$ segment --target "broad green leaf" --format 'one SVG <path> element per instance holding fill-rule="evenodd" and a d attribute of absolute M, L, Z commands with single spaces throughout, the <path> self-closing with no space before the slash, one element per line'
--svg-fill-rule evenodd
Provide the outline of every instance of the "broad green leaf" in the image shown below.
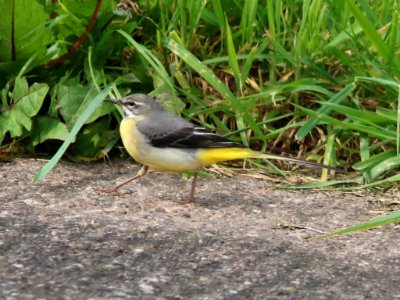
<path fill-rule="evenodd" d="M 49 85 L 42 83 L 35 83 L 19 98 L 13 98 L 16 103 L 13 109 L 17 110 L 21 110 L 26 116 L 31 117 L 35 116 L 39 111 L 41 107 L 45 97 L 49 90 Z"/>
<path fill-rule="evenodd" d="M 54 139 L 64 141 L 69 133 L 65 124 L 60 122 L 61 121 L 45 116 L 39 116 L 35 118 L 30 138 L 31 138 L 31 142 L 32 148 L 39 144 L 45 141 L 50 139 Z"/>
<path fill-rule="evenodd" d="M 72 152 L 72 156 L 68 155 L 68 157 L 73 157 L 74 159 L 79 161 L 86 160 L 93 157 L 97 157 L 98 153 L 102 151 L 107 145 L 115 136 L 115 130 L 110 130 L 110 123 L 108 119 L 106 120 L 101 120 L 98 122 L 91 123 L 86 126 L 78 133 L 75 141 L 72 146 L 73 150 Z"/>
<path fill-rule="evenodd" d="M 17 77 L 15 81 L 15 84 L 12 96 L 15 102 L 16 102 L 20 99 L 26 94 L 28 93 L 29 87 L 28 83 L 25 77 Z"/>
<path fill-rule="evenodd" d="M 78 17 L 82 18 L 86 18 L 88 19 L 93 13 L 94 8 L 95 8 L 98 1 L 99 0 L 85 0 L 84 2 L 75 0 L 63 0 L 62 3 L 62 9 L 67 10 L 72 13 Z M 108 10 L 113 6 L 111 1 L 104 1 L 100 7 L 100 11 L 103 11 Z"/>
<path fill-rule="evenodd" d="M 72 79 L 57 85 L 57 91 L 56 96 L 57 102 L 55 103 L 59 112 L 62 116 L 65 122 L 70 129 L 76 120 L 76 114 L 78 110 L 84 101 L 87 91 L 87 87 L 81 84 L 77 83 L 77 79 Z"/>
<path fill-rule="evenodd" d="M 98 93 L 95 87 L 88 88 L 88 87 L 80 84 L 76 84 L 77 79 L 70 79 L 65 82 L 58 85 L 56 95 L 53 99 L 58 99 L 58 102 L 56 106 L 58 111 L 60 112 L 68 127 L 70 129 L 82 113 L 91 103 L 92 100 Z M 114 106 L 107 103 L 104 103 L 92 114 L 89 117 L 85 122 L 85 125 L 94 121 L 98 118 L 107 114 L 114 110 L 116 108 Z"/>
<path fill-rule="evenodd" d="M 7 111 L 0 115 L 0 125 L 2 136 L 0 137 L 0 141 L 8 131 L 13 139 L 15 137 L 20 137 L 23 133 L 23 128 L 30 130 L 31 126 L 31 119 L 24 114 L 21 110 L 15 109 L 11 109 L 13 110 Z"/>
<path fill-rule="evenodd" d="M 103 102 L 88 118 L 85 122 L 85 124 L 89 124 L 95 121 L 99 118 L 106 115 L 115 110 L 115 105 L 110 104 L 112 103 L 107 103 Z M 95 98 L 98 93 L 96 89 L 92 87 L 92 88 L 88 90 L 85 96 L 83 103 L 80 105 L 73 118 L 74 121 L 86 110 L 88 106 L 90 106 L 93 100 L 91 99 Z"/>
<path fill-rule="evenodd" d="M 49 88 L 47 84 L 40 83 L 36 83 L 29 87 L 28 86 L 25 78 L 17 78 L 12 96 L 13 98 L 10 105 L 0 116 L 0 144 L 3 139 L 5 134 L 9 131 L 11 138 L 19 137 L 24 133 L 24 129 L 28 131 L 31 130 L 32 122 L 31 118 L 39 112 Z"/>
<path fill-rule="evenodd" d="M 46 28 L 46 22 L 50 19 L 50 15 L 45 9 L 43 1 L 29 0 L 31 1 L 5 0 L 0 0 L 0 38 L 1 42 L 0 53 L 0 62 L 11 61 L 13 57 L 16 59 L 26 59 L 36 52 L 40 51 L 45 53 L 47 46 L 51 44 L 52 38 L 52 34 L 50 30 Z M 12 51 L 12 25 L 14 29 L 15 53 Z"/>

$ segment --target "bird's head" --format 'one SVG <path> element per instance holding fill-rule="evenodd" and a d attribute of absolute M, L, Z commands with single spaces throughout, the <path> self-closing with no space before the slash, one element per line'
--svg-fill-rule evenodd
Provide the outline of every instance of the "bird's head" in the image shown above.
<path fill-rule="evenodd" d="M 125 117 L 134 117 L 144 115 L 151 111 L 158 110 L 163 110 L 162 106 L 153 98 L 144 94 L 133 94 L 120 99 L 115 99 L 107 98 L 103 100 L 105 101 L 113 103 L 122 107 L 124 112 Z"/>

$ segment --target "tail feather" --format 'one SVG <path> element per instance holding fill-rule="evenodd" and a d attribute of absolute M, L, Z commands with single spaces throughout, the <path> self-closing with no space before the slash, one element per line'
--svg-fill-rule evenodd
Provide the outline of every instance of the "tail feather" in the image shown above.
<path fill-rule="evenodd" d="M 196 153 L 199 160 L 200 166 L 205 166 L 220 162 L 239 159 L 254 158 L 270 159 L 287 161 L 319 168 L 323 168 L 340 172 L 347 172 L 349 171 L 338 168 L 314 162 L 304 160 L 281 155 L 264 152 L 265 153 L 252 150 L 247 148 L 242 148 L 231 147 L 227 148 L 209 148 L 200 150 Z"/>
<path fill-rule="evenodd" d="M 266 152 L 262 153 L 260 152 L 258 157 L 261 158 L 279 160 L 297 163 L 300 164 L 320 168 L 331 170 L 339 172 L 343 172 L 345 173 L 349 171 L 347 170 L 330 166 L 323 164 L 318 163 L 304 160 L 276 154 Z"/>

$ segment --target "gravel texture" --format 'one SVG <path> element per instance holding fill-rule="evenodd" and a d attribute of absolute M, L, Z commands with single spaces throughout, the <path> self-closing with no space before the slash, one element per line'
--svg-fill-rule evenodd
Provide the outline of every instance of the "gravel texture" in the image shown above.
<path fill-rule="evenodd" d="M 112 163 L 75 164 L 62 161 L 50 175 L 36 185 L 31 183 L 33 176 L 46 161 L 41 160 L 17 158 L 8 163 L 0 163 L 0 299 L 358 299 L 400 299 L 400 225 L 390 225 L 370 231 L 355 233 L 336 238 L 313 241 L 308 238 L 348 226 L 399 207 L 399 192 L 394 189 L 380 194 L 363 191 L 355 193 L 309 191 L 291 191 L 273 188 L 275 182 L 255 178 L 249 175 L 217 176 L 199 179 L 197 204 L 184 204 L 180 202 L 190 190 L 190 181 L 182 179 L 178 174 L 151 173 L 146 177 L 123 188 L 120 197 L 100 192 L 96 189 L 109 187 L 135 174 L 140 167 L 129 161 L 116 161 Z"/>

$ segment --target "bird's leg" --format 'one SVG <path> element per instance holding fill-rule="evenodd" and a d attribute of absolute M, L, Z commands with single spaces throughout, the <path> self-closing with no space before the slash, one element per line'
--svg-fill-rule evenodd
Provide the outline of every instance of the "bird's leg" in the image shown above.
<path fill-rule="evenodd" d="M 129 183 L 146 175 L 148 171 L 148 166 L 144 165 L 142 167 L 135 176 L 119 184 L 114 187 L 107 189 L 103 190 L 103 192 L 110 193 L 119 194 L 119 188 Z"/>
<path fill-rule="evenodd" d="M 193 177 L 192 182 L 189 198 L 188 200 L 192 202 L 195 202 L 195 197 L 194 197 L 196 185 L 198 177 L 198 172 L 195 172 Z"/>
<path fill-rule="evenodd" d="M 195 201 L 195 197 L 194 197 L 196 185 L 198 177 L 198 171 L 195 171 L 193 177 L 190 192 L 189 197 L 184 199 L 185 200 L 180 201 L 179 200 L 180 204 L 185 204 L 194 203 Z"/>

